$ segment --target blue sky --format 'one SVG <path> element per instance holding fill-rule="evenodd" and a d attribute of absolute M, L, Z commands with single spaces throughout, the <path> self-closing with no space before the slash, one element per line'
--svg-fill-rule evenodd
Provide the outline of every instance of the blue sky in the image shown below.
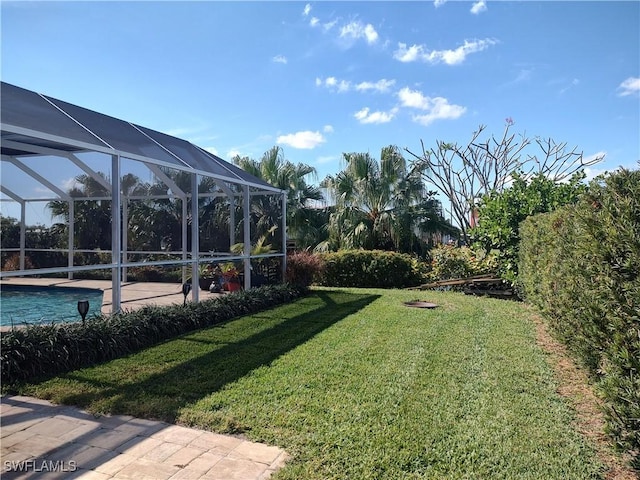
<path fill-rule="evenodd" d="M 636 168 L 640 153 L 640 1 L 564 2 L 494 1 L 466 2 L 440 0 L 404 2 L 1 2 L 1 80 L 191 141 L 229 161 L 236 153 L 258 159 L 270 146 L 281 145 L 287 159 L 316 167 L 319 178 L 340 172 L 342 152 L 368 152 L 378 158 L 382 146 L 392 144 L 418 152 L 422 140 L 428 148 L 437 140 L 464 143 L 481 124 L 487 126 L 485 138 L 502 133 L 507 116 L 514 120 L 513 132 L 554 139 L 584 152 L 585 157 L 605 153 L 605 162 L 590 170 L 591 174 L 621 166 Z M 57 185 L 66 186 L 75 173 L 58 167 L 46 172 Z M 31 220 L 47 224 L 50 219 L 33 211 Z M 25 186 L 32 196 L 42 195 L 36 186 Z M 3 167 L 3 177 L 12 174 Z"/>

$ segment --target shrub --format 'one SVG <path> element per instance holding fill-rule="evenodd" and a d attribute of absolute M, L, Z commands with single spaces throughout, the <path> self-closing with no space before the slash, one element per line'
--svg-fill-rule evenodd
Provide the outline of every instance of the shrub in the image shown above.
<path fill-rule="evenodd" d="M 131 277 L 137 281 L 142 282 L 158 282 L 163 280 L 163 270 L 161 267 L 155 266 L 150 265 L 150 266 L 133 267 L 129 269 L 129 273 Z"/>
<path fill-rule="evenodd" d="M 416 258 L 410 255 L 387 251 L 371 250 L 345 250 L 341 251 L 321 254 L 325 264 L 324 274 L 321 276 L 320 283 L 326 286 L 347 287 L 402 288 L 419 285 L 425 280 L 425 265 Z"/>
<path fill-rule="evenodd" d="M 3 266 L 2 270 L 7 271 L 15 271 L 20 270 L 20 253 L 14 253 L 6 260 Z M 25 256 L 25 269 L 33 269 L 34 266 L 29 256 Z"/>
<path fill-rule="evenodd" d="M 286 281 L 292 284 L 305 288 L 309 287 L 315 279 L 319 278 L 324 271 L 325 265 L 321 256 L 305 251 L 298 251 L 287 256 L 286 275 Z"/>
<path fill-rule="evenodd" d="M 622 171 L 590 184 L 588 193 L 578 204 L 549 215 L 537 216 L 525 221 L 521 227 L 520 280 L 526 298 L 541 309 L 555 333 L 590 371 L 605 402 L 609 431 L 619 445 L 631 453 L 636 468 L 640 468 L 640 171 Z"/>
<path fill-rule="evenodd" d="M 518 252 L 520 241 L 519 226 L 522 221 L 535 214 L 552 211 L 564 205 L 575 203 L 587 187 L 581 182 L 585 177 L 585 173 L 576 173 L 568 183 L 557 183 L 540 173 L 528 179 L 516 172 L 510 187 L 501 192 L 493 192 L 483 197 L 478 207 L 479 224 L 470 233 L 472 243 L 487 251 L 496 250 L 500 253 L 497 258 L 497 273 L 503 278 L 513 283 L 517 279 L 518 269 Z"/>
<path fill-rule="evenodd" d="M 3 385 L 37 377 L 53 375 L 126 355 L 189 331 L 221 323 L 237 317 L 266 309 L 293 300 L 302 294 L 302 289 L 286 284 L 269 286 L 239 292 L 200 302 L 162 307 L 146 306 L 139 310 L 89 319 L 83 323 L 56 324 L 18 328 L 2 334 L 0 360 Z"/>
<path fill-rule="evenodd" d="M 441 245 L 431 250 L 430 254 L 431 258 L 431 270 L 429 276 L 430 280 L 443 280 L 455 278 L 463 278 L 478 275 L 496 273 L 499 253 L 494 250 L 487 253 L 482 248 L 458 247 L 451 245 Z"/>

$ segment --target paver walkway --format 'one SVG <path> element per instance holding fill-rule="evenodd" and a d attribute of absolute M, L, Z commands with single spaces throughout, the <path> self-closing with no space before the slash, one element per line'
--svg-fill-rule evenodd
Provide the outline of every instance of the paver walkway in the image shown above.
<path fill-rule="evenodd" d="M 121 479 L 207 479 L 230 480 L 238 479 L 257 480 L 265 479 L 284 464 L 289 456 L 280 448 L 247 441 L 242 439 L 155 421 L 140 419 L 129 416 L 96 416 L 72 407 L 54 405 L 47 401 L 29 397 L 8 395 L 0 398 L 1 479 Z"/>

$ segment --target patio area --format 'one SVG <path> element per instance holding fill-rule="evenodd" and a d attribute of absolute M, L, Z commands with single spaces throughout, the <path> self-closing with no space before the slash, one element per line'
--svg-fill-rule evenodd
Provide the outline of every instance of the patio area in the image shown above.
<path fill-rule="evenodd" d="M 2 396 L 0 404 L 0 418 L 2 425 L 2 479 L 44 478 L 48 479 L 67 478 L 100 479 L 209 479 L 230 480 L 234 479 L 261 480 L 268 478 L 287 461 L 288 455 L 280 448 L 248 441 L 239 437 L 225 435 L 123 415 L 109 416 L 96 416 L 72 407 L 54 405 L 47 401 L 23 396 Z"/>

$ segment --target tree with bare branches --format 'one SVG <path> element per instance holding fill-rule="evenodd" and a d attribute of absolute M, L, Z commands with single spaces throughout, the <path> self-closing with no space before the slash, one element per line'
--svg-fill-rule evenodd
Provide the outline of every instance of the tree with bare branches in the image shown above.
<path fill-rule="evenodd" d="M 432 185 L 449 200 L 451 214 L 461 231 L 463 240 L 467 240 L 469 231 L 473 225 L 472 215 L 476 202 L 484 195 L 494 192 L 502 192 L 510 183 L 514 172 L 519 173 L 520 177 L 526 179 L 541 174 L 557 183 L 569 179 L 575 173 L 602 160 L 604 155 L 587 159 L 575 147 L 569 151 L 566 142 L 559 143 L 552 139 L 544 139 L 537 137 L 532 140 L 524 134 L 517 135 L 511 132 L 511 127 L 515 124 L 511 118 L 507 118 L 505 128 L 501 137 L 492 136 L 483 142 L 479 138 L 487 127 L 481 124 L 466 146 L 437 140 L 435 147 L 427 148 L 421 140 L 422 153 L 415 153 L 407 148 L 404 149 L 414 158 L 413 162 L 422 169 L 425 182 Z M 526 148 L 537 144 L 542 154 L 528 154 Z"/>

